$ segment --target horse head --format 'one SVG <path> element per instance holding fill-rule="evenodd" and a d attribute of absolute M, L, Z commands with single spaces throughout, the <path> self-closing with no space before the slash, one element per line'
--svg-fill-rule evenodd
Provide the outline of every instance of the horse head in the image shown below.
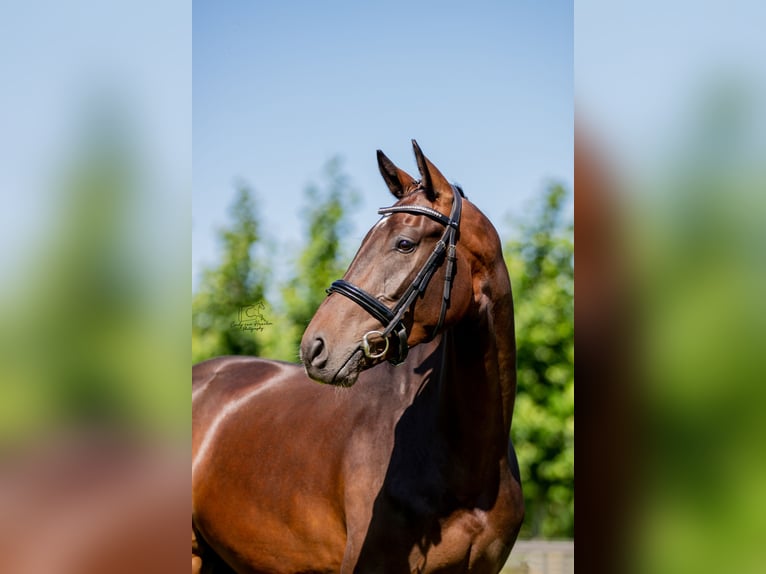
<path fill-rule="evenodd" d="M 387 360 L 395 364 L 403 362 L 410 348 L 432 339 L 477 309 L 482 300 L 482 275 L 502 254 L 496 232 L 481 212 L 463 198 L 461 190 L 450 183 L 412 141 L 420 177 L 418 181 L 396 166 L 378 149 L 379 171 L 397 201 L 393 206 L 379 211 L 383 216 L 368 232 L 343 279 L 334 282 L 304 333 L 301 344 L 301 358 L 308 375 L 317 381 L 342 386 L 352 386 L 361 371 Z"/>

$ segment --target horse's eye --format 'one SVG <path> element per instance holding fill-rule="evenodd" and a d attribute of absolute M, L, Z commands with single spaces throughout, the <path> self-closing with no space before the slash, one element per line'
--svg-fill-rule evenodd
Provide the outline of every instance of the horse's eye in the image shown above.
<path fill-rule="evenodd" d="M 402 238 L 397 241 L 396 248 L 399 252 L 407 253 L 411 252 L 416 248 L 416 243 L 413 242 L 407 239 Z"/>

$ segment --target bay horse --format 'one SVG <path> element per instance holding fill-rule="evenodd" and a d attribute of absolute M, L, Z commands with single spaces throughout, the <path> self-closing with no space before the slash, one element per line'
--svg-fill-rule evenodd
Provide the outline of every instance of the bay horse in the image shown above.
<path fill-rule="evenodd" d="M 488 219 L 427 159 L 413 139 L 413 147 L 421 178 L 417 181 L 378 151 L 380 173 L 397 201 L 368 232 L 343 279 L 334 282 L 303 335 L 300 350 L 303 366 L 249 357 L 219 357 L 193 367 L 192 531 L 194 572 L 316 573 L 500 572 L 516 539 L 524 512 L 518 466 L 509 435 L 516 388 L 514 324 L 511 287 L 498 236 Z"/>

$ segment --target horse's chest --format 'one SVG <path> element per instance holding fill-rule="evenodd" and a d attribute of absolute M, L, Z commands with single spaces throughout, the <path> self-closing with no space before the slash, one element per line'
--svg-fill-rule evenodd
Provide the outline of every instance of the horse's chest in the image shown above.
<path fill-rule="evenodd" d="M 366 534 L 362 549 L 354 568 L 347 570 L 357 572 L 414 572 L 419 574 L 476 572 L 481 573 L 494 573 L 498 571 L 505 555 L 508 542 L 491 514 L 480 509 L 460 509 L 440 518 L 406 517 L 396 511 L 387 515 L 381 524 L 372 524 Z"/>
<path fill-rule="evenodd" d="M 501 560 L 502 547 L 491 516 L 483 510 L 461 510 L 448 517 L 441 525 L 438 543 L 422 548 L 415 545 L 410 559 L 411 571 L 423 573 L 448 572 L 495 572 L 493 566 Z"/>

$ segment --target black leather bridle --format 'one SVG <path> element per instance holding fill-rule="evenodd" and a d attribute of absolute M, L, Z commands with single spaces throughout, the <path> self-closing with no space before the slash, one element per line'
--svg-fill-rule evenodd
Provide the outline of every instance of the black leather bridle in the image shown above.
<path fill-rule="evenodd" d="M 449 217 L 429 207 L 416 205 L 379 208 L 378 213 L 385 216 L 395 213 L 406 213 L 426 216 L 446 226 L 444 232 L 425 263 L 393 309 L 390 309 L 369 293 L 343 279 L 335 280 L 327 290 L 327 294 L 338 293 L 345 296 L 360 306 L 386 327 L 382 331 L 374 330 L 364 334 L 361 344 L 362 351 L 367 358 L 374 359 L 384 356 L 389 348 L 389 337 L 393 332 L 398 343 L 396 354 L 388 359 L 393 364 L 401 364 L 406 358 L 409 348 L 407 343 L 408 333 L 403 321 L 403 316 L 417 298 L 424 293 L 433 274 L 440 266 L 446 257 L 447 261 L 441 309 L 437 324 L 433 332 L 434 336 L 442 328 L 449 302 L 456 258 L 456 250 L 462 207 L 462 189 L 453 185 L 453 201 Z M 381 337 L 385 342 L 384 348 L 379 351 L 372 350 L 369 338 L 375 335 Z"/>

